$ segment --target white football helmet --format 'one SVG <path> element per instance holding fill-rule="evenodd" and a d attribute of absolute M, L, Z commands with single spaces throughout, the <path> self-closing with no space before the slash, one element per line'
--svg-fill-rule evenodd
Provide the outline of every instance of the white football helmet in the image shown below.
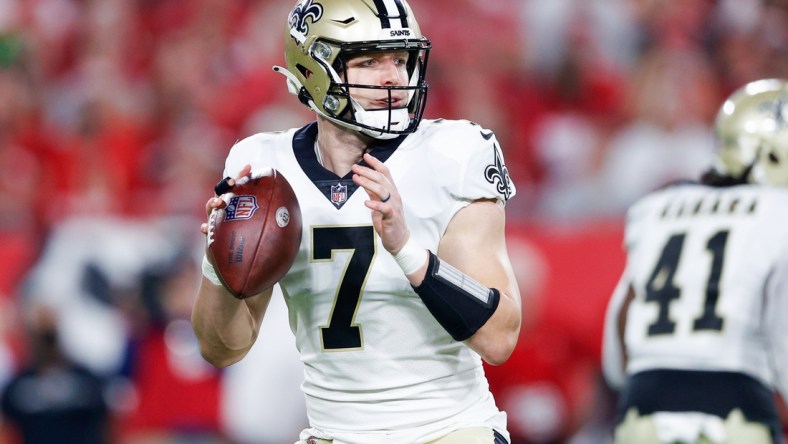
<path fill-rule="evenodd" d="M 715 167 L 718 172 L 744 182 L 788 186 L 788 81 L 781 79 L 763 79 L 748 83 L 736 91 L 723 103 L 716 118 L 715 129 L 719 144 L 717 164 Z"/>
<path fill-rule="evenodd" d="M 415 131 L 422 117 L 428 88 L 424 79 L 431 44 L 422 34 L 410 7 L 405 0 L 300 0 L 290 14 L 286 28 L 285 47 L 286 67 L 275 66 L 274 70 L 287 76 L 288 89 L 306 105 L 321 115 L 338 124 L 378 139 L 388 139 Z M 360 53 L 374 51 L 407 51 L 410 55 L 407 63 L 408 85 L 401 86 L 360 85 L 348 83 L 344 67 L 348 58 Z M 361 88 L 387 90 L 390 98 L 393 90 L 407 90 L 409 99 L 405 108 L 363 109 L 350 95 L 349 88 Z"/>

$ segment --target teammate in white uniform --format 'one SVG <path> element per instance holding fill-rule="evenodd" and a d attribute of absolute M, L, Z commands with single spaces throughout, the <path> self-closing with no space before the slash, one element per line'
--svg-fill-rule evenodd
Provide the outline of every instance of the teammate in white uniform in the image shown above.
<path fill-rule="evenodd" d="M 288 306 L 290 322 L 305 369 L 304 390 L 311 427 L 300 435 L 302 443 L 423 443 L 502 444 L 508 442 L 505 413 L 497 408 L 483 371 L 482 359 L 497 366 L 507 360 L 518 339 L 521 315 L 520 298 L 505 246 L 505 202 L 516 193 L 493 133 L 469 121 L 421 120 L 427 88 L 424 78 L 430 45 L 419 29 L 409 6 L 402 0 L 302 0 L 290 13 L 286 36 L 286 67 L 274 67 L 286 76 L 289 88 L 317 114 L 317 121 L 300 129 L 252 135 L 236 144 L 227 158 L 220 193 L 251 171 L 273 166 L 287 178 L 299 199 L 303 220 L 303 234 L 299 254 L 289 273 L 279 282 Z M 219 367 L 242 359 L 254 343 L 272 291 L 242 300 L 234 299 L 220 284 L 208 262 L 191 318 L 205 358 Z M 208 211 L 224 204 L 215 197 L 207 202 Z"/>
<path fill-rule="evenodd" d="M 767 79 L 746 84 L 722 105 L 715 124 L 720 144 L 718 164 L 697 183 L 676 184 L 648 195 L 632 206 L 628 214 L 625 242 L 628 257 L 625 270 L 608 307 L 605 329 L 603 361 L 606 378 L 612 386 L 621 389 L 615 443 L 740 443 L 755 444 L 780 442 L 782 431 L 775 405 L 776 394 L 788 395 L 788 334 L 783 324 L 788 317 L 788 118 L 788 88 L 783 80 Z"/>

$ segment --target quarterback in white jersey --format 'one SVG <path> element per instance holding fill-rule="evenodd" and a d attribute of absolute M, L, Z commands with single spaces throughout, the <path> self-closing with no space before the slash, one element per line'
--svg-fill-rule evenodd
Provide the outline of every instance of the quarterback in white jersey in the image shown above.
<path fill-rule="evenodd" d="M 644 197 L 629 209 L 625 237 L 628 264 L 610 302 L 606 319 L 603 358 L 605 376 L 612 386 L 621 389 L 615 443 L 781 443 L 782 430 L 775 403 L 776 394 L 788 395 L 788 335 L 783 325 L 788 316 L 788 163 L 788 140 L 785 136 L 788 91 L 783 80 L 753 82 L 732 95 L 718 114 L 717 129 L 721 141 L 719 165 L 699 183 L 676 184 Z"/>
<path fill-rule="evenodd" d="M 304 390 L 310 419 L 316 430 L 417 430 L 426 424 L 433 428 L 442 421 L 449 427 L 490 424 L 505 430 L 505 416 L 497 410 L 487 387 L 479 356 L 461 342 L 454 341 L 424 306 L 391 254 L 387 254 L 374 230 L 370 210 L 363 204 L 370 197 L 349 178 L 340 178 L 320 166 L 314 150 L 317 126 L 312 124 L 304 128 L 275 134 L 257 134 L 238 143 L 229 154 L 225 174 L 233 175 L 247 164 L 274 167 L 287 177 L 297 195 L 302 210 L 304 231 L 299 255 L 289 273 L 280 282 L 289 309 L 290 321 L 305 368 Z M 484 197 L 504 200 L 514 192 L 500 168 L 503 164 L 494 139 L 484 140 L 490 133 L 466 121 L 423 121 L 416 133 L 376 147 L 369 153 L 386 164 L 401 196 L 411 237 L 434 252 L 452 217 L 470 202 Z M 415 437 L 408 439 L 390 442 L 417 442 Z M 369 438 L 369 442 L 387 442 L 382 439 Z"/>
<path fill-rule="evenodd" d="M 253 135 L 232 146 L 218 194 L 251 171 L 272 166 L 285 176 L 298 196 L 303 222 L 302 244 L 293 266 L 279 283 L 288 307 L 290 325 L 305 369 L 303 386 L 310 425 L 300 436 L 301 443 L 452 443 L 507 444 L 506 414 L 497 408 L 483 371 L 482 359 L 495 365 L 505 362 L 518 340 L 521 316 L 520 297 L 505 247 L 504 203 L 516 193 L 494 133 L 466 120 L 421 120 L 427 88 L 424 80 L 429 42 L 421 34 L 408 5 L 403 0 L 301 0 L 289 16 L 286 39 L 287 67 L 274 68 L 285 75 L 291 90 L 317 114 L 317 121 L 299 129 Z M 204 277 L 191 318 L 205 358 L 219 367 L 242 359 L 256 339 L 272 291 L 238 301 L 222 287 L 210 263 L 205 262 Z M 219 197 L 209 200 L 207 210 L 223 206 Z"/>

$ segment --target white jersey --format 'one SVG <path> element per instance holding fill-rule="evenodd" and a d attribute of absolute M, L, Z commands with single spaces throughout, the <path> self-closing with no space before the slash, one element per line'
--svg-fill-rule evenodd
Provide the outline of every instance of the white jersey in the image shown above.
<path fill-rule="evenodd" d="M 312 433 L 343 442 L 417 443 L 464 426 L 491 426 L 506 436 L 506 413 L 499 411 L 489 390 L 480 357 L 463 343 L 454 341 L 428 311 L 372 227 L 371 210 L 363 204 L 370 196 L 351 181 L 352 172 L 342 179 L 319 165 L 314 148 L 317 129 L 314 123 L 301 129 L 253 135 L 235 145 L 228 156 L 224 174 L 233 177 L 247 164 L 257 167 L 274 167 L 284 175 L 297 194 L 303 217 L 303 236 L 297 259 L 288 274 L 280 282 L 288 306 L 290 322 L 305 370 L 303 386 Z M 495 198 L 504 202 L 515 193 L 494 134 L 466 121 L 424 120 L 416 133 L 382 143 L 370 153 L 388 165 L 403 202 L 409 232 L 420 244 L 435 252 L 440 240 L 455 213 L 478 198 Z"/>
<path fill-rule="evenodd" d="M 776 388 L 788 396 L 788 335 L 784 327 L 788 314 L 788 189 L 746 185 L 718 188 L 694 184 L 683 184 L 670 187 L 645 197 L 629 210 L 626 231 L 627 266 L 609 306 L 606 320 L 604 346 L 604 368 L 607 379 L 613 386 L 622 386 L 626 377 L 648 370 L 662 369 L 741 373 L 752 377 L 770 389 Z M 635 293 L 627 307 L 625 330 L 619 333 L 617 324 L 630 285 Z M 626 373 L 621 372 L 622 352 L 619 339 L 622 332 L 626 356 Z"/>

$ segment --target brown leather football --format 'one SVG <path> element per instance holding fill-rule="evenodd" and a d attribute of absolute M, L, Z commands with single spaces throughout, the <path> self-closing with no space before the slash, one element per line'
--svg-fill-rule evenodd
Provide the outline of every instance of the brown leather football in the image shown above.
<path fill-rule="evenodd" d="M 277 283 L 291 267 L 299 250 L 302 233 L 302 221 L 299 203 L 295 194 L 289 183 L 277 169 L 268 168 L 254 172 L 238 181 L 230 191 L 222 196 L 227 204 L 225 208 L 214 210 L 210 215 L 206 251 L 222 282 L 236 298 L 241 299 L 255 295 Z"/>

